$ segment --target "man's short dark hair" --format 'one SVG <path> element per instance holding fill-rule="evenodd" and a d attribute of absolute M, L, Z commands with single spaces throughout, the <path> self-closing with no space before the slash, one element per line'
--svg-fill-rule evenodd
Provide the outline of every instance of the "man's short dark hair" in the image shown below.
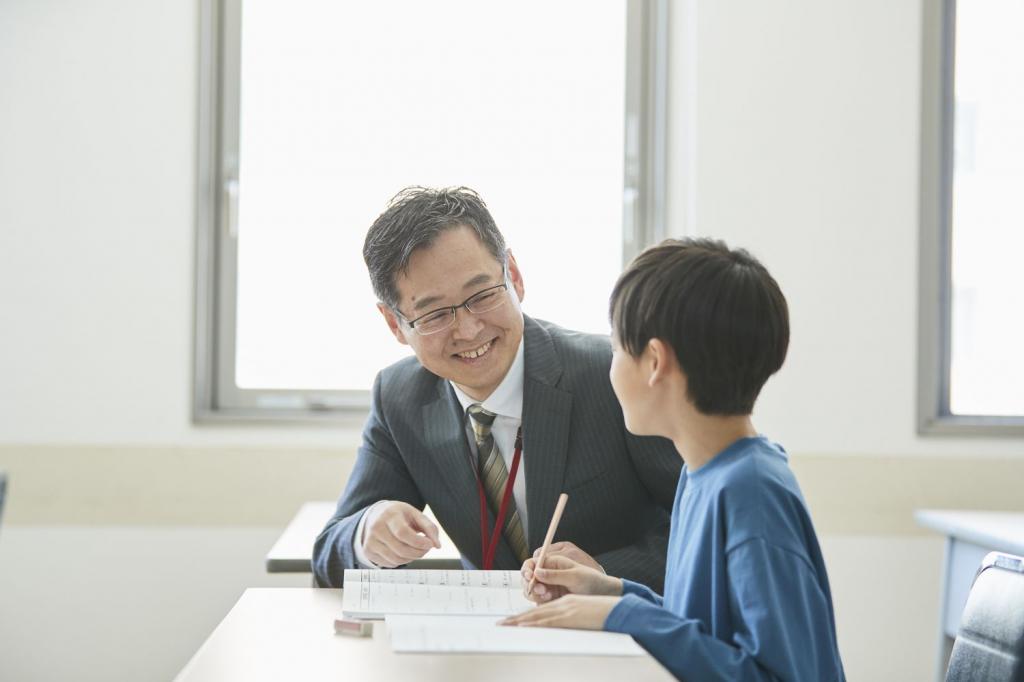
<path fill-rule="evenodd" d="M 472 229 L 495 259 L 504 266 L 506 262 L 505 241 L 483 201 L 475 191 L 465 187 L 436 189 L 414 186 L 403 189 L 391 199 L 387 208 L 375 221 L 368 231 L 364 244 L 363 254 L 375 293 L 380 301 L 395 310 L 399 304 L 399 294 L 396 283 L 398 273 L 406 271 L 412 254 L 418 249 L 431 246 L 442 232 L 462 226 Z"/>
<path fill-rule="evenodd" d="M 783 366 L 789 343 L 788 306 L 777 283 L 764 266 L 744 249 L 731 250 L 724 242 L 708 239 L 667 240 L 641 253 L 622 273 L 611 295 L 610 317 L 618 342 L 633 357 L 640 356 L 651 339 L 657 338 L 671 346 L 688 381 L 688 395 L 701 413 L 711 415 L 749 415 L 765 381 Z"/>

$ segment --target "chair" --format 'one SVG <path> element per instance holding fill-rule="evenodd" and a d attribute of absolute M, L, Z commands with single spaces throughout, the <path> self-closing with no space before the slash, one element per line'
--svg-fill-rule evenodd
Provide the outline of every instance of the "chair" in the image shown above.
<path fill-rule="evenodd" d="M 1024 638 L 1021 638 L 1018 648 L 1018 656 L 1017 671 L 1015 677 L 1013 678 L 1013 682 L 1024 682 Z"/>
<path fill-rule="evenodd" d="M 1013 682 L 1018 676 L 1022 662 L 1021 648 L 1024 644 L 1024 558 L 994 552 L 987 555 L 977 573 L 965 606 L 960 625 L 952 650 L 945 682 Z"/>

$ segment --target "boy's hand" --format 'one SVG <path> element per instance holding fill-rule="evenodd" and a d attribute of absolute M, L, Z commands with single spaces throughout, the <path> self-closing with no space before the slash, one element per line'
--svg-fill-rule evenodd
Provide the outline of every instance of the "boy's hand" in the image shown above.
<path fill-rule="evenodd" d="M 545 559 L 544 568 L 536 568 L 535 560 L 531 559 L 524 563 L 522 570 L 525 597 L 537 603 L 542 603 L 554 600 L 569 594 L 618 596 L 622 594 L 622 583 L 620 579 L 610 576 L 589 566 L 583 565 L 561 555 L 552 556 L 548 555 Z M 534 575 L 537 579 L 531 592 L 526 592 Z"/>
<path fill-rule="evenodd" d="M 499 623 L 503 625 L 539 627 L 551 627 L 596 630 L 601 630 L 610 612 L 620 600 L 621 596 L 591 596 L 569 595 L 551 603 L 538 606 L 518 615 L 507 618 Z"/>
<path fill-rule="evenodd" d="M 603 573 L 606 573 L 602 566 L 589 554 L 571 542 L 565 541 L 560 541 L 550 545 L 545 559 L 555 556 L 563 556 L 585 566 L 593 568 Z M 533 554 L 532 560 L 536 561 L 540 557 L 541 548 L 538 548 Z M 528 558 L 527 563 L 531 562 Z"/>
<path fill-rule="evenodd" d="M 538 582 L 534 584 L 534 595 L 525 591 L 533 577 L 533 573 L 542 548 L 537 548 L 532 557 L 526 560 L 521 568 L 521 572 L 525 582 L 524 593 L 529 598 L 536 602 L 547 601 L 562 596 L 568 592 L 562 588 L 555 588 L 552 594 L 548 593 L 549 587 Z M 570 559 L 575 562 L 605 573 L 603 567 L 590 555 L 571 542 L 562 541 L 553 543 L 549 546 L 545 561 L 550 567 L 549 559 L 556 556 L 562 556 Z"/>

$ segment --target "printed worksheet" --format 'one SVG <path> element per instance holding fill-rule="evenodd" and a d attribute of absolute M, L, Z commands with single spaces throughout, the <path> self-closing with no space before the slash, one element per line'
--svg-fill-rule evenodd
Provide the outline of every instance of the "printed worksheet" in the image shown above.
<path fill-rule="evenodd" d="M 350 569 L 345 571 L 342 609 L 345 617 L 354 618 L 379 619 L 392 614 L 477 615 L 502 616 L 519 613 L 533 606 L 524 596 L 521 576 L 518 571 L 411 570 L 396 569 L 390 570 Z"/>
<path fill-rule="evenodd" d="M 630 656 L 645 655 L 643 649 L 628 635 L 607 632 L 529 627 L 510 627 L 497 625 L 500 618 L 485 616 L 389 615 L 385 618 L 392 650 L 401 653 L 477 653 Z"/>

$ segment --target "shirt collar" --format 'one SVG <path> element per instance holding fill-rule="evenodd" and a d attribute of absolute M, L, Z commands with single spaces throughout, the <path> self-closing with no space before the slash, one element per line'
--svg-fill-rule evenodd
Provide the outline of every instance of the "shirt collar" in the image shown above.
<path fill-rule="evenodd" d="M 524 341 L 521 339 L 513 362 L 505 376 L 493 393 L 481 403 L 484 408 L 494 414 L 519 420 L 522 418 L 522 410 L 524 379 Z M 454 383 L 450 382 L 464 412 L 471 405 L 478 402 L 460 390 Z"/>

